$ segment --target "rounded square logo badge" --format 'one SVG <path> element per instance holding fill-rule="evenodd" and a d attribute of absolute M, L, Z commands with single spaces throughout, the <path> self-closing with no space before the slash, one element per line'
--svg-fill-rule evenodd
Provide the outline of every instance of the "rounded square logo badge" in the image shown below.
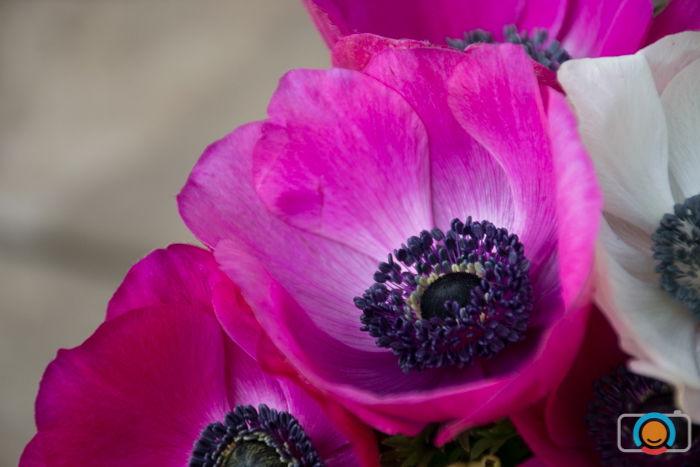
<path fill-rule="evenodd" d="M 618 449 L 622 452 L 644 453 L 650 455 L 657 455 L 665 453 L 682 453 L 690 450 L 692 435 L 691 421 L 688 415 L 684 414 L 677 410 L 673 413 L 660 413 L 656 412 L 644 413 L 631 413 L 619 415 L 617 423 L 617 441 Z M 623 433 L 627 435 L 623 437 Z"/>

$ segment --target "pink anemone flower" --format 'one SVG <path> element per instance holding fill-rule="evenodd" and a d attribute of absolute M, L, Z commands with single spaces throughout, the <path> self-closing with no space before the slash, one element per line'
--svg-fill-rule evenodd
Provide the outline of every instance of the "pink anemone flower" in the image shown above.
<path fill-rule="evenodd" d="M 370 430 L 329 402 L 319 399 L 294 381 L 266 374 L 246 350 L 258 342 L 259 328 L 246 328 L 250 338 L 243 348 L 228 338 L 213 315 L 213 303 L 233 316 L 240 316 L 239 328 L 252 321 L 232 282 L 219 272 L 211 253 L 193 246 L 175 245 L 154 252 L 132 268 L 110 303 L 106 321 L 81 346 L 60 352 L 44 373 L 36 403 L 37 433 L 22 453 L 20 466 L 78 466 L 101 465 L 127 466 L 146 465 L 171 466 L 256 465 L 340 466 L 378 465 L 376 446 Z"/>
<path fill-rule="evenodd" d="M 682 432 L 682 424 L 678 425 L 678 447 L 690 441 L 690 450 L 684 453 L 668 453 L 653 456 L 642 453 L 623 453 L 618 448 L 617 420 L 620 415 L 627 413 L 672 413 L 677 409 L 672 388 L 661 381 L 632 373 L 623 366 L 630 358 L 619 347 L 617 336 L 602 314 L 596 309 L 591 314 L 582 346 L 565 379 L 543 400 L 512 416 L 512 420 L 536 457 L 524 464 L 528 467 L 562 466 L 573 467 L 643 467 L 648 466 L 695 467 L 700 456 L 700 426 L 693 425 L 690 440 Z M 624 425 L 619 441 L 627 448 L 634 447 L 631 426 Z"/>
<path fill-rule="evenodd" d="M 592 166 L 575 132 L 575 123 L 562 95 L 537 81 L 532 62 L 519 47 L 483 45 L 461 52 L 435 48 L 387 49 L 370 58 L 362 71 L 345 69 L 291 71 L 283 78 L 268 107 L 268 119 L 239 128 L 206 150 L 178 198 L 182 217 L 197 237 L 213 249 L 221 268 L 236 282 L 268 336 L 303 376 L 368 423 L 385 432 L 415 434 L 429 422 L 448 422 L 437 440 L 442 443 L 467 426 L 492 421 L 541 398 L 563 376 L 577 350 L 583 331 L 589 295 L 586 291 L 602 203 Z M 235 322 L 219 316 L 229 332 Z"/>
<path fill-rule="evenodd" d="M 652 0 L 503 0 L 495 2 L 474 0 L 302 0 L 329 48 L 333 48 L 338 41 L 351 34 L 364 33 L 396 39 L 409 39 L 429 42 L 436 45 L 452 45 L 463 49 L 468 44 L 478 42 L 503 41 L 524 44 L 531 55 L 549 66 L 556 66 L 570 56 L 576 58 L 620 55 L 632 53 L 666 35 L 688 30 L 700 30 L 700 3 L 695 0 L 673 0 L 657 17 L 653 17 L 654 6 Z"/>

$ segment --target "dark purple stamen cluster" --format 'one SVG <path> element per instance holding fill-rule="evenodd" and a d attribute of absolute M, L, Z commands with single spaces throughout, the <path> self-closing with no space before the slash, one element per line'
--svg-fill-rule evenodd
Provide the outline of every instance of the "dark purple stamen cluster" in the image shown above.
<path fill-rule="evenodd" d="M 658 261 L 656 272 L 660 274 L 660 287 L 686 306 L 692 312 L 696 319 L 700 319 L 700 194 L 687 199 L 681 204 L 674 205 L 674 213 L 664 215 L 657 230 L 651 237 L 654 243 L 652 247 L 653 257 Z"/>
<path fill-rule="evenodd" d="M 529 56 L 541 64 L 555 71 L 559 68 L 560 65 L 571 58 L 570 56 L 557 40 L 548 41 L 548 35 L 546 30 L 540 29 L 536 29 L 532 37 L 526 32 L 519 33 L 515 25 L 509 25 L 504 27 L 504 42 L 523 45 Z M 481 30 L 476 30 L 469 32 L 464 32 L 464 39 L 457 39 L 447 38 L 446 41 L 450 46 L 459 50 L 463 50 L 470 45 L 477 43 L 496 43 L 491 33 Z"/>
<path fill-rule="evenodd" d="M 202 432 L 199 440 L 195 443 L 190 462 L 190 467 L 234 466 L 243 467 L 251 466 L 298 467 L 322 467 L 323 463 L 320 458 L 310 439 L 301 426 L 296 418 L 287 412 L 269 408 L 264 404 L 260 404 L 257 410 L 249 405 L 238 406 L 226 415 L 224 423 L 218 422 L 211 423 Z"/>
<path fill-rule="evenodd" d="M 618 367 L 594 383 L 594 399 L 589 403 L 587 421 L 589 434 L 604 466 L 626 467 L 663 466 L 686 467 L 700 467 L 700 427 L 692 425 L 691 451 L 683 453 L 669 453 L 653 456 L 642 453 L 624 453 L 619 450 L 617 444 L 617 421 L 619 416 L 623 414 L 658 412 L 667 414 L 675 411 L 673 392 L 670 386 L 655 379 L 635 374 L 623 367 Z M 632 446 L 633 435 L 632 431 L 633 425 L 623 424 L 621 431 L 621 446 Z"/>
<path fill-rule="evenodd" d="M 378 346 L 388 348 L 399 357 L 399 365 L 404 372 L 449 366 L 464 367 L 478 357 L 492 357 L 509 343 L 522 340 L 527 329 L 533 298 L 528 272 L 530 263 L 524 256 L 524 247 L 517 236 L 487 221 L 473 222 L 470 216 L 465 222 L 455 219 L 446 233 L 437 228 L 411 237 L 384 262 L 380 263 L 372 285 L 354 302 L 361 311 L 362 330 L 375 337 Z"/>

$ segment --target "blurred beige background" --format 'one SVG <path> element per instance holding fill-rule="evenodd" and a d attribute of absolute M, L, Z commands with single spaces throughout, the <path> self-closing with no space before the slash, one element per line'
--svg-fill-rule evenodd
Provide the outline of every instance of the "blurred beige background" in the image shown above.
<path fill-rule="evenodd" d="M 266 105 L 279 77 L 291 67 L 327 67 L 327 52 L 298 0 L 0 0 L 0 376 L 0 466 L 16 465 L 21 450 L 34 432 L 33 404 L 41 374 L 59 347 L 76 347 L 101 323 L 106 303 L 130 265 L 152 249 L 174 242 L 194 241 L 179 220 L 174 198 L 204 147 L 242 123 L 264 117 Z"/>

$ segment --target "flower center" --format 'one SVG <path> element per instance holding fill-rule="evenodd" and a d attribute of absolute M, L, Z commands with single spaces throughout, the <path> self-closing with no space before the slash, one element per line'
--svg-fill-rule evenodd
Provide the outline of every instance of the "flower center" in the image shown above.
<path fill-rule="evenodd" d="M 509 343 L 522 340 L 527 329 L 533 298 L 528 272 L 530 263 L 524 256 L 524 247 L 515 235 L 486 221 L 474 222 L 468 217 L 465 223 L 455 219 L 446 233 L 437 228 L 409 238 L 405 244 L 388 256 L 387 262 L 380 263 L 374 275 L 374 282 L 361 297 L 355 297 L 355 305 L 362 310 L 362 329 L 375 338 L 378 346 L 388 348 L 398 357 L 399 365 L 404 372 L 449 366 L 464 367 L 478 357 L 490 358 L 500 351 Z"/>
<path fill-rule="evenodd" d="M 696 318 L 700 320 L 700 195 L 696 195 L 674 206 L 674 213 L 664 215 L 657 230 L 652 236 L 653 244 L 652 249 L 654 258 L 658 261 L 656 270 L 660 275 L 660 287 L 689 308 Z"/>
<path fill-rule="evenodd" d="M 532 37 L 525 31 L 519 33 L 515 25 L 508 25 L 504 27 L 504 43 L 521 44 L 531 58 L 548 68 L 556 71 L 560 65 L 571 58 L 570 56 L 557 40 L 548 41 L 548 34 L 546 30 L 542 29 L 536 29 Z M 477 43 L 495 43 L 492 34 L 483 30 L 478 29 L 470 32 L 464 32 L 464 39 L 458 39 L 446 38 L 448 45 L 459 50 L 464 50 L 467 46 Z"/>
<path fill-rule="evenodd" d="M 700 457 L 700 427 L 693 425 L 691 429 L 691 439 L 688 441 L 684 422 L 677 424 L 675 447 L 686 447 L 690 442 L 690 451 L 683 453 L 665 453 L 661 456 L 652 456 L 642 453 L 623 453 L 618 449 L 617 426 L 619 416 L 623 414 L 643 414 L 654 412 L 665 414 L 672 419 L 675 408 L 672 388 L 661 381 L 632 373 L 624 367 L 619 367 L 594 383 L 594 398 L 589 404 L 586 419 L 588 426 L 588 433 L 601 457 L 604 466 L 648 466 L 665 465 L 682 467 L 696 465 L 692 462 Z M 636 418 L 632 417 L 623 419 L 620 423 L 620 445 L 626 448 L 635 448 L 633 431 Z"/>
<path fill-rule="evenodd" d="M 250 405 L 238 406 L 226 415 L 224 422 L 215 422 L 208 425 L 202 432 L 199 440 L 195 443 L 189 465 L 193 467 L 248 467 L 259 466 L 282 467 L 323 467 L 322 462 L 310 439 L 294 416 L 286 412 L 268 408 L 265 404 L 260 404 L 257 410 Z"/>
<path fill-rule="evenodd" d="M 481 280 L 477 275 L 469 273 L 460 272 L 447 274 L 439 277 L 426 289 L 420 300 L 420 309 L 424 318 L 428 319 L 434 316 L 445 319 L 448 315 L 447 308 L 443 305 L 447 302 L 455 302 L 461 307 L 469 306 L 471 299 L 471 291 L 480 284 Z"/>

